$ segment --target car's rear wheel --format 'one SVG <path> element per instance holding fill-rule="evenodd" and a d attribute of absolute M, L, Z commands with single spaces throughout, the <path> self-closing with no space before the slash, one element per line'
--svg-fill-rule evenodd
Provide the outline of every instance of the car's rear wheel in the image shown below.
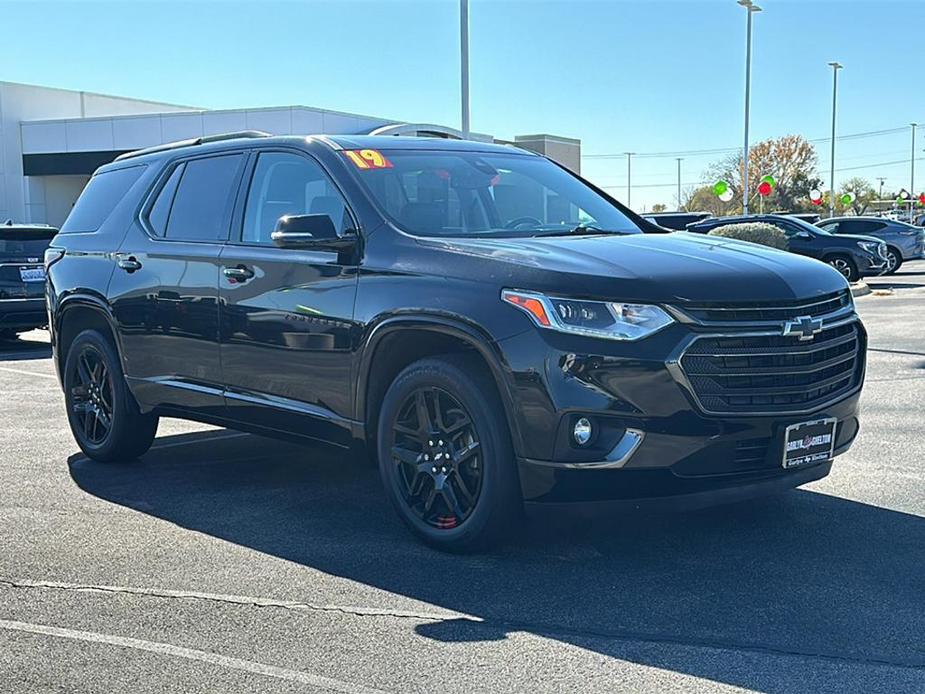
<path fill-rule="evenodd" d="M 522 505 L 510 437 L 504 412 L 493 384 L 474 360 L 452 355 L 419 360 L 402 371 L 391 385 L 383 401 L 379 416 L 378 443 L 380 472 L 389 497 L 405 524 L 421 539 L 432 546 L 447 551 L 470 551 L 484 548 L 498 541 L 511 527 L 513 519 L 519 517 Z"/>
<path fill-rule="evenodd" d="M 857 267 L 852 259 L 848 256 L 836 255 L 828 258 L 827 263 L 837 270 L 850 282 L 856 282 L 860 277 Z"/>
<path fill-rule="evenodd" d="M 75 338 L 68 349 L 63 377 L 67 413 L 71 430 L 82 451 L 89 457 L 102 462 L 110 462 L 135 459 L 148 450 L 156 434 L 158 419 L 154 414 L 142 414 L 127 387 L 116 351 L 110 341 L 96 330 L 85 330 Z"/>
<path fill-rule="evenodd" d="M 896 249 L 888 246 L 887 253 L 887 269 L 884 274 L 893 274 L 902 266 L 902 258 L 901 253 Z"/>

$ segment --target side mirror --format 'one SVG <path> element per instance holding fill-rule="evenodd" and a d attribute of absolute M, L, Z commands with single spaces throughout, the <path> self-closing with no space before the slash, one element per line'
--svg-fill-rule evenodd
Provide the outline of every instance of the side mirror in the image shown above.
<path fill-rule="evenodd" d="M 348 250 L 356 244 L 356 236 L 338 236 L 333 220 L 328 214 L 308 214 L 306 215 L 289 215 L 281 217 L 277 222 L 275 229 L 271 235 L 271 239 L 276 246 L 282 248 L 294 248 L 320 250 L 339 252 Z"/>

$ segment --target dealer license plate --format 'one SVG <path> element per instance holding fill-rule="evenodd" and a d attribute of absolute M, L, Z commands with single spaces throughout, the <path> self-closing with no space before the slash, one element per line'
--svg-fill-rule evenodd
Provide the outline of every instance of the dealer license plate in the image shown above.
<path fill-rule="evenodd" d="M 784 436 L 784 452 L 782 464 L 784 468 L 792 468 L 821 462 L 831 459 L 833 455 L 837 420 L 833 418 L 825 418 L 791 425 L 786 428 Z"/>
<path fill-rule="evenodd" d="M 23 282 L 44 282 L 46 278 L 44 268 L 38 267 L 40 268 L 20 268 L 19 272 Z"/>

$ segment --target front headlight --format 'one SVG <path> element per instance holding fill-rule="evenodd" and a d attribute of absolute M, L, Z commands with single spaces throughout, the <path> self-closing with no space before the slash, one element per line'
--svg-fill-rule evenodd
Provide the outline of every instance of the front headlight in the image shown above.
<path fill-rule="evenodd" d="M 879 255 L 878 249 L 881 244 L 876 242 L 864 241 L 860 241 L 856 243 L 860 248 L 870 254 L 875 256 Z"/>
<path fill-rule="evenodd" d="M 654 305 L 613 302 L 586 301 L 547 296 L 539 293 L 510 290 L 502 290 L 502 300 L 515 306 L 526 312 L 539 327 L 570 333 L 616 340 L 637 340 L 652 334 L 671 324 L 674 320 L 664 310 Z"/>

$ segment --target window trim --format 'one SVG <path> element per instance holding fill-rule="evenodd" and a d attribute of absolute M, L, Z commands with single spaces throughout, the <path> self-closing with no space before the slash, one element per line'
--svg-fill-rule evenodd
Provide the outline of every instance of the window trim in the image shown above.
<path fill-rule="evenodd" d="M 343 187 L 319 159 L 310 153 L 295 147 L 274 146 L 270 147 L 258 147 L 250 150 L 251 155 L 245 166 L 233 212 L 233 216 L 227 245 L 246 248 L 274 249 L 282 252 L 305 253 L 307 249 L 287 249 L 271 244 L 248 242 L 243 241 L 244 223 L 247 204 L 253 182 L 259 156 L 266 153 L 285 153 L 303 157 L 317 165 L 344 201 L 345 209 L 351 220 L 353 233 L 344 236 L 362 237 L 358 214 L 354 212 L 349 198 L 345 193 Z"/>
<path fill-rule="evenodd" d="M 144 198 L 136 214 L 136 220 L 150 240 L 158 242 L 203 244 L 210 245 L 223 245 L 228 242 L 231 232 L 231 224 L 236 207 L 241 184 L 241 178 L 249 162 L 249 149 L 230 149 L 206 153 L 195 156 L 179 157 L 171 160 L 164 165 Z M 224 233 L 222 237 L 208 240 L 200 239 L 171 239 L 167 235 L 161 236 L 155 233 L 149 219 L 150 212 L 161 192 L 176 169 L 193 161 L 232 155 L 241 157 L 237 171 L 231 185 L 229 198 L 231 205 L 226 208 L 225 217 L 223 221 Z M 176 195 L 179 190 L 183 178 L 182 174 L 169 209 L 172 213 Z"/>

